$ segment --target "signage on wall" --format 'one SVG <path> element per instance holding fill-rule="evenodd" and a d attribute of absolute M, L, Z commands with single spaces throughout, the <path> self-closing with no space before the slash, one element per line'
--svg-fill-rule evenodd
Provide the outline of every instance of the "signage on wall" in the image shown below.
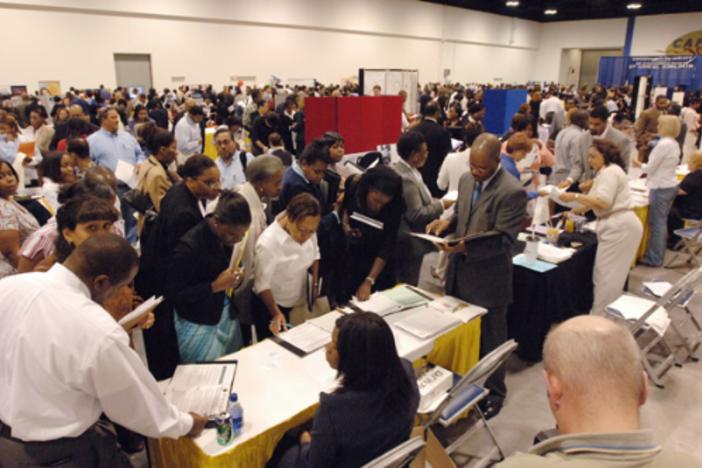
<path fill-rule="evenodd" d="M 676 70 L 695 69 L 695 60 L 693 57 L 675 56 L 651 56 L 647 57 L 630 57 L 630 62 L 628 65 L 628 70 Z"/>
<path fill-rule="evenodd" d="M 671 44 L 666 49 L 666 55 L 702 55 L 702 30 L 700 31 L 691 32 L 680 37 L 671 42 Z"/>

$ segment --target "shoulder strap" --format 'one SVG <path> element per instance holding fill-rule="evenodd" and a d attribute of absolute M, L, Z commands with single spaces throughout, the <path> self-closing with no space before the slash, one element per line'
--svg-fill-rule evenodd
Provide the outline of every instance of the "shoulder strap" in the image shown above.
<path fill-rule="evenodd" d="M 240 153 L 239 155 L 241 164 L 244 171 L 245 172 L 247 167 L 248 161 L 248 153 L 244 151 L 240 151 Z"/>

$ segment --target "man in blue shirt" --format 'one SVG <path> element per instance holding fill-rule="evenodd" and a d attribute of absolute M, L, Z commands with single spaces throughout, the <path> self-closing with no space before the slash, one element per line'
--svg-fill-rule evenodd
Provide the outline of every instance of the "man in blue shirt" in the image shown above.
<path fill-rule="evenodd" d="M 246 182 L 246 168 L 249 162 L 253 161 L 254 157 L 249 153 L 239 150 L 230 129 L 226 127 L 224 127 L 217 130 L 214 136 L 214 141 L 218 154 L 218 158 L 214 161 L 219 169 L 222 189 L 226 189 L 230 190 Z"/>
<path fill-rule="evenodd" d="M 98 114 L 101 127 L 98 131 L 89 136 L 87 140 L 89 145 L 91 158 L 96 165 L 106 167 L 115 172 L 119 160 L 134 166 L 136 174 L 139 168 L 146 158 L 141 148 L 133 136 L 119 128 L 120 119 L 119 114 L 115 108 L 104 108 Z M 120 200 L 122 215 L 124 219 L 127 240 L 133 245 L 137 239 L 137 221 L 135 217 L 135 211 L 124 199 L 124 194 L 131 189 L 124 180 L 118 180 L 117 193 Z"/>

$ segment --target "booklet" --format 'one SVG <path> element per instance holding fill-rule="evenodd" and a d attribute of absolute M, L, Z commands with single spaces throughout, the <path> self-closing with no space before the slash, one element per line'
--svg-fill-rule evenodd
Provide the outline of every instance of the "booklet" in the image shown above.
<path fill-rule="evenodd" d="M 227 410 L 228 400 L 232 389 L 238 363 L 235 359 L 228 361 L 218 361 L 203 363 L 184 364 L 178 365 L 172 378 L 164 391 L 165 398 L 180 410 L 186 412 L 194 412 L 212 418 Z"/>
<path fill-rule="evenodd" d="M 131 328 L 129 325 L 133 326 L 135 322 L 141 321 L 146 314 L 153 309 L 159 305 L 165 299 L 161 296 L 158 297 L 152 296 L 137 307 L 131 312 L 126 315 L 119 320 L 118 323 L 126 328 Z"/>

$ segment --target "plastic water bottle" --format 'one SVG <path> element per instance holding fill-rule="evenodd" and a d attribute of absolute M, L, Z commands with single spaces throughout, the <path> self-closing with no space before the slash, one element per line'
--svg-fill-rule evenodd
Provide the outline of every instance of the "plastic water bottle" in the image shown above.
<path fill-rule="evenodd" d="M 228 406 L 228 411 L 231 417 L 232 428 L 234 437 L 235 437 L 241 434 L 243 430 L 243 408 L 240 402 L 239 402 L 237 393 L 231 393 Z"/>

